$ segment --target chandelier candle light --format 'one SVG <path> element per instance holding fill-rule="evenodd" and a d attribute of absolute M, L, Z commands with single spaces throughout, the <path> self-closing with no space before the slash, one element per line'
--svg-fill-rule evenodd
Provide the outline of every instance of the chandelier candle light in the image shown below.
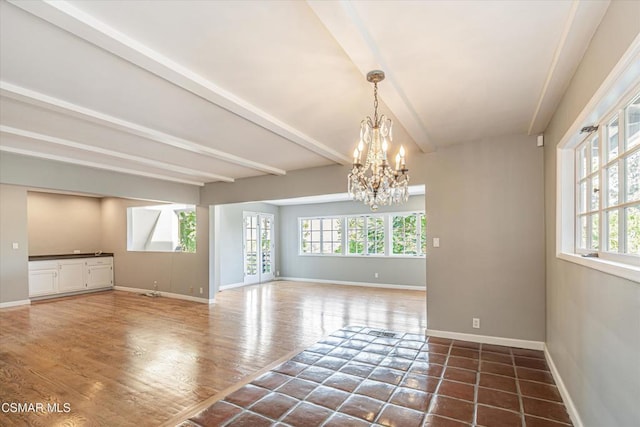
<path fill-rule="evenodd" d="M 392 120 L 382 115 L 378 118 L 378 103 L 377 84 L 385 78 L 384 71 L 374 70 L 367 73 L 367 80 L 374 84 L 374 118 L 368 117 L 361 122 L 359 143 L 353 153 L 353 167 L 348 177 L 348 192 L 353 200 L 364 201 L 374 212 L 379 206 L 405 203 L 408 199 L 408 189 L 409 177 L 405 159 L 405 149 L 401 146 L 395 158 L 395 169 L 391 168 L 388 162 L 387 155 L 392 139 Z M 367 148 L 366 158 L 363 165 L 361 156 Z"/>

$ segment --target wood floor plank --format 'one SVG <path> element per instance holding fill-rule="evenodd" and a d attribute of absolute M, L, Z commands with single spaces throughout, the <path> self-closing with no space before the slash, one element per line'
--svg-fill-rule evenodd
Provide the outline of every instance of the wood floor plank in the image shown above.
<path fill-rule="evenodd" d="M 165 298 L 151 298 L 131 293 L 112 291 L 65 298 L 0 310 L 0 382 L 2 402 L 70 404 L 70 412 L 50 413 L 42 412 L 0 413 L 0 425 L 63 425 L 68 426 L 159 425 L 239 382 L 295 350 L 309 346 L 320 338 L 346 325 L 361 325 L 423 334 L 426 327 L 425 292 L 289 282 L 275 282 L 224 291 L 216 295 L 216 303 L 210 305 Z"/>

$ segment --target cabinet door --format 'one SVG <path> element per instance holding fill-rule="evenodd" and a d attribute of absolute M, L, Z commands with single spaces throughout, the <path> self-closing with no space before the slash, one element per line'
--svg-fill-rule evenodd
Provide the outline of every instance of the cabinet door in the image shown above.
<path fill-rule="evenodd" d="M 113 282 L 113 274 L 111 265 L 93 265 L 88 267 L 87 274 L 87 287 L 92 288 L 107 287 L 112 286 Z"/>
<path fill-rule="evenodd" d="M 84 279 L 84 260 L 80 259 L 81 260 L 71 260 L 59 261 L 59 268 L 58 291 L 61 292 L 65 292 L 81 290 L 86 288 L 86 283 Z"/>
<path fill-rule="evenodd" d="M 29 297 L 52 294 L 57 293 L 57 269 L 45 269 L 41 270 L 29 271 Z"/>

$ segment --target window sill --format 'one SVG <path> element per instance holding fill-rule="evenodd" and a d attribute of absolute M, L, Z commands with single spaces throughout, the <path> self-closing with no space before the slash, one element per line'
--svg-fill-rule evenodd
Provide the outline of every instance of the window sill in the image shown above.
<path fill-rule="evenodd" d="M 349 258 L 357 258 L 364 259 L 368 258 L 383 259 L 419 259 L 423 260 L 427 257 L 424 255 L 381 255 L 371 254 L 367 255 L 357 254 L 335 254 L 305 253 L 299 253 L 298 256 L 308 257 L 312 257 L 316 256 L 321 257 L 326 257 Z"/>
<path fill-rule="evenodd" d="M 558 253 L 557 258 L 593 269 L 609 274 L 640 283 L 640 267 L 630 265 L 618 262 L 607 260 L 600 258 L 591 258 L 569 253 Z"/>

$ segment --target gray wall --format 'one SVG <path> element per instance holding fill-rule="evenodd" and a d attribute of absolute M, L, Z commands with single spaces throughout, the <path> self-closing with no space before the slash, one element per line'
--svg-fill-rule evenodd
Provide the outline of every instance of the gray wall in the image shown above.
<path fill-rule="evenodd" d="M 101 199 L 99 198 L 37 192 L 29 191 L 28 196 L 28 211 L 29 255 L 66 254 L 78 250 L 82 253 L 92 253 L 103 249 L 102 244 L 102 226 Z"/>
<path fill-rule="evenodd" d="M 251 212 L 270 213 L 274 215 L 275 233 L 276 238 L 275 245 L 275 268 L 274 272 L 280 269 L 280 258 L 278 255 L 278 246 L 282 240 L 279 234 L 278 220 L 279 214 L 279 210 L 277 206 L 265 203 L 238 203 L 219 206 L 219 215 L 216 216 L 216 221 L 220 221 L 217 236 L 214 236 L 219 246 L 219 256 L 215 268 L 219 268 L 220 278 L 220 286 L 242 283 L 244 279 L 243 246 L 243 211 Z"/>
<path fill-rule="evenodd" d="M 0 184 L 0 303 L 24 300 L 28 299 L 28 248 L 27 209 L 27 193 L 26 188 Z M 19 248 L 15 251 L 11 245 L 18 242 Z"/>
<path fill-rule="evenodd" d="M 209 240 L 209 224 L 208 220 L 209 208 L 196 206 L 197 228 L 196 253 L 168 252 L 127 252 L 127 207 L 155 205 L 155 203 L 116 198 L 105 198 L 102 202 L 102 230 L 104 251 L 114 253 L 115 284 L 119 286 L 153 290 L 155 280 L 159 291 L 167 292 L 203 298 L 209 298 Z M 203 294 L 198 291 L 202 286 Z"/>
<path fill-rule="evenodd" d="M 302 217 L 332 215 L 361 214 L 371 213 L 370 209 L 361 202 L 346 201 L 346 202 L 325 203 L 291 206 L 281 206 L 280 211 L 280 231 L 279 235 L 281 266 L 281 276 L 297 278 L 405 285 L 425 288 L 426 272 L 426 263 L 424 258 L 409 259 L 405 258 L 384 258 L 343 256 L 299 256 L 298 233 L 298 218 Z M 382 207 L 376 212 L 381 213 L 397 211 L 424 211 L 424 196 L 413 196 L 407 204 L 399 207 Z M 379 278 L 374 277 L 375 272 L 379 272 Z"/>
<path fill-rule="evenodd" d="M 556 196 L 556 146 L 633 40 L 640 32 L 640 1 L 613 1 L 610 6 L 545 133 L 545 167 L 547 298 L 547 347 L 585 426 L 636 426 L 640 417 L 638 398 L 640 394 L 640 284 L 609 275 L 556 258 L 555 234 Z"/>
<path fill-rule="evenodd" d="M 536 137 L 512 136 L 457 145 L 439 149 L 427 165 L 426 202 L 429 234 L 440 239 L 440 248 L 429 247 L 427 263 L 427 299 L 428 329 L 529 340 L 544 341 L 544 251 L 543 150 L 536 146 Z M 473 317 L 480 318 L 481 329 L 472 329 Z"/>
<path fill-rule="evenodd" d="M 200 187 L 192 185 L 162 181 L 155 179 L 97 169 L 65 163 L 0 152 L 0 183 L 18 185 L 47 190 L 57 190 L 107 196 L 183 203 L 198 204 L 200 196 Z"/>

